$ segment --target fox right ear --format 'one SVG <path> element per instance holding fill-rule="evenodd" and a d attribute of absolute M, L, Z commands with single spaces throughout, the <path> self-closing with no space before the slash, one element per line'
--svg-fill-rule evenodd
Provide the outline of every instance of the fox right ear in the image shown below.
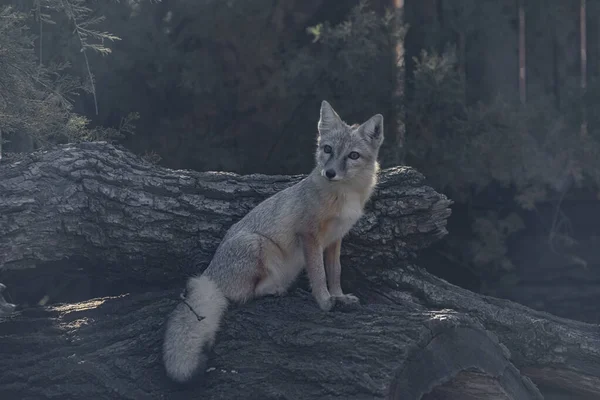
<path fill-rule="evenodd" d="M 327 101 L 323 100 L 321 105 L 320 114 L 320 118 L 318 124 L 318 128 L 319 134 L 329 131 L 343 124 L 338 115 Z"/>
<path fill-rule="evenodd" d="M 376 114 L 357 128 L 357 131 L 364 137 L 372 144 L 377 147 L 379 147 L 383 141 L 383 116 L 380 114 Z"/>

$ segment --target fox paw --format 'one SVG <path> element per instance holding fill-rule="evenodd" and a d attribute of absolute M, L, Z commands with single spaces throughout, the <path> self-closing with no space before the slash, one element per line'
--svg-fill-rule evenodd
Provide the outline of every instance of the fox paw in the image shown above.
<path fill-rule="evenodd" d="M 360 299 L 352 294 L 343 294 L 345 295 L 337 296 L 335 297 L 335 301 L 345 305 L 349 305 L 358 304 Z"/>
<path fill-rule="evenodd" d="M 319 308 L 320 306 L 321 310 L 326 311 L 326 312 L 331 310 L 335 304 L 335 298 L 331 296 L 330 297 L 318 300 Z"/>
<path fill-rule="evenodd" d="M 273 292 L 271 293 L 267 293 L 262 295 L 263 297 L 274 298 L 286 297 L 287 296 L 289 292 L 286 290 L 282 290 L 280 291 Z"/>

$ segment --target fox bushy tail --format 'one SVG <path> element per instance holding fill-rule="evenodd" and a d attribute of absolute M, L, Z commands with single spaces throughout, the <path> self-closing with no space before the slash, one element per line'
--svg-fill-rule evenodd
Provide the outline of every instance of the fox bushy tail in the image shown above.
<path fill-rule="evenodd" d="M 228 305 L 228 301 L 218 286 L 210 277 L 204 275 L 190 278 L 187 283 L 185 300 L 179 303 L 168 318 L 163 345 L 163 360 L 167 374 L 173 380 L 182 383 L 187 381 L 191 378 L 201 369 L 205 369 L 207 357 L 206 353 L 213 344 L 223 315 Z"/>

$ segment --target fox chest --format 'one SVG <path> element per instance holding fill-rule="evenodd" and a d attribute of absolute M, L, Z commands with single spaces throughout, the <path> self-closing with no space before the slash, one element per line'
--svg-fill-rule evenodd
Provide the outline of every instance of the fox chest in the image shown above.
<path fill-rule="evenodd" d="M 321 237 L 323 247 L 326 247 L 345 236 L 356 222 L 360 219 L 363 214 L 363 208 L 359 196 L 348 196 L 340 206 L 338 210 L 328 218 L 324 220 L 320 227 L 319 237 Z"/>

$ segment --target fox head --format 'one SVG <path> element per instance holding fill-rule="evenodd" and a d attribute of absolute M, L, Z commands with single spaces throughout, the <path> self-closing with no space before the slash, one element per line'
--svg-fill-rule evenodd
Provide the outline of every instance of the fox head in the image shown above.
<path fill-rule="evenodd" d="M 322 177 L 332 182 L 360 182 L 373 176 L 379 168 L 377 159 L 379 150 L 384 138 L 383 129 L 383 116 L 378 113 L 362 124 L 350 126 L 343 122 L 338 115 L 327 101 L 322 101 L 318 126 L 318 134 L 316 156 L 316 165 Z"/>

